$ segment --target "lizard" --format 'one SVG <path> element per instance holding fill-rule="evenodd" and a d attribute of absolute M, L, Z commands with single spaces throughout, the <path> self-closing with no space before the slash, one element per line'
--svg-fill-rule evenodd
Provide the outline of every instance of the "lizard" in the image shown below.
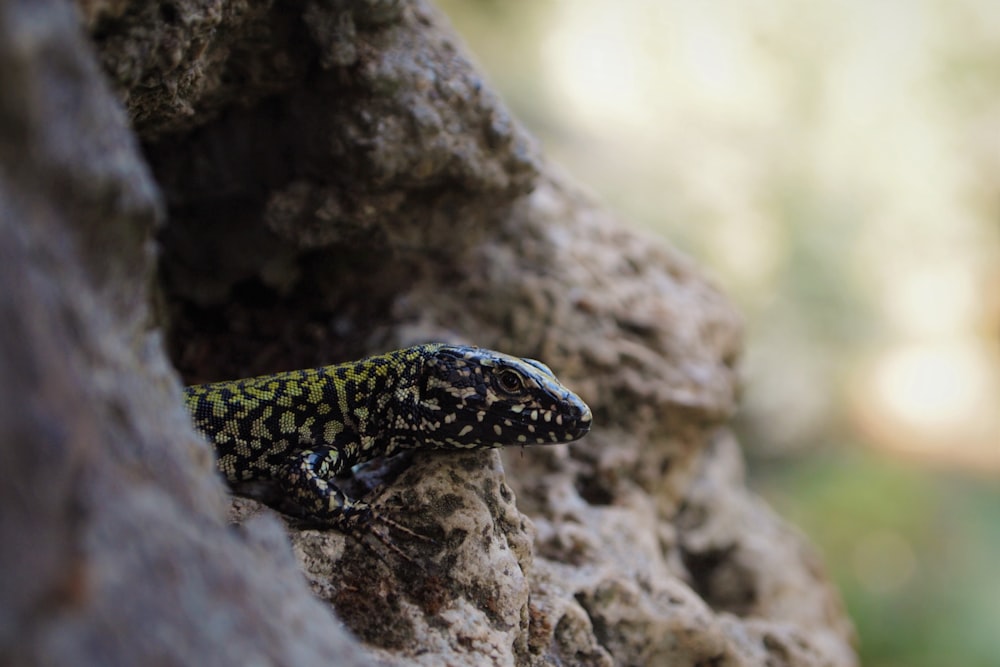
<path fill-rule="evenodd" d="M 350 474 L 354 466 L 404 451 L 465 450 L 535 444 L 560 444 L 578 440 L 590 430 L 593 415 L 585 402 L 559 382 L 545 363 L 472 346 L 427 343 L 330 366 L 270 374 L 252 378 L 186 386 L 185 402 L 197 430 L 213 444 L 218 469 L 234 491 L 261 483 L 276 490 L 277 500 L 264 502 L 298 519 L 351 532 L 375 518 L 371 504 L 346 492 L 336 479 Z"/>

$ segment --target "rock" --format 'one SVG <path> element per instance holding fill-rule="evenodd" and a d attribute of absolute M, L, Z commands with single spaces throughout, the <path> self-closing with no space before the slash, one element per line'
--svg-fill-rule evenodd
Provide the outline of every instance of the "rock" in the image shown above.
<path fill-rule="evenodd" d="M 319 0 L 308 2 L 80 2 L 80 26 L 59 2 L 0 4 L 0 314 L 1 434 L 0 522 L 1 658 L 20 664 L 249 664 L 582 664 L 855 665 L 852 629 L 818 559 L 801 537 L 746 489 L 738 445 L 726 424 L 737 402 L 741 318 L 691 261 L 605 212 L 543 160 L 531 139 L 489 90 L 438 13 L 425 2 Z M 246 499 L 234 501 L 228 519 L 208 446 L 191 431 L 171 362 L 190 383 L 334 362 L 424 340 L 469 342 L 543 360 L 594 408 L 595 430 L 575 444 L 459 454 L 414 454 L 408 466 L 374 462 L 358 478 L 384 517 L 387 539 L 302 528 Z"/>

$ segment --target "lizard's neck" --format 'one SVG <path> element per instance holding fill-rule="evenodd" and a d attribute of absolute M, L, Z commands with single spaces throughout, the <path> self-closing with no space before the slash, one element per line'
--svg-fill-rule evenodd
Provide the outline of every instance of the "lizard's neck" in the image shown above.
<path fill-rule="evenodd" d="M 414 369 L 412 360 L 406 364 L 401 364 L 386 374 L 384 390 L 377 393 L 374 407 L 375 421 L 373 425 L 378 431 L 378 436 L 385 450 L 385 455 L 390 456 L 402 450 L 417 446 L 421 440 L 420 432 L 417 428 L 420 422 L 418 374 Z"/>
<path fill-rule="evenodd" d="M 367 417 L 359 422 L 362 438 L 370 438 L 377 443 L 384 456 L 390 456 L 418 441 L 411 427 L 417 404 L 417 369 L 420 362 L 410 358 L 396 357 L 390 353 L 382 359 L 384 364 L 378 373 L 372 376 L 364 405 Z M 374 369 L 368 367 L 367 372 L 372 373 Z"/>

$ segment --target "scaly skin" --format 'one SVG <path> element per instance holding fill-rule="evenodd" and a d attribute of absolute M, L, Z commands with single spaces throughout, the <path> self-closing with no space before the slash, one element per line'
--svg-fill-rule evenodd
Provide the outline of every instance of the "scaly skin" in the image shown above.
<path fill-rule="evenodd" d="M 233 487 L 255 482 L 277 483 L 283 497 L 279 508 L 314 522 L 346 528 L 371 517 L 369 505 L 342 492 L 333 477 L 348 474 L 354 465 L 404 450 L 454 450 L 502 447 L 512 445 L 570 443 L 590 430 L 592 412 L 580 398 L 560 384 L 545 364 L 480 348 L 439 344 L 424 344 L 333 366 L 186 387 L 186 402 L 197 428 L 215 445 L 218 467 Z"/>

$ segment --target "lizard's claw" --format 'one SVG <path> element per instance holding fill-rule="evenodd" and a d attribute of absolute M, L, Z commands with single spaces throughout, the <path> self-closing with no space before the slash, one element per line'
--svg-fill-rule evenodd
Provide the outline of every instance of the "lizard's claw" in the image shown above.
<path fill-rule="evenodd" d="M 372 549 L 367 537 L 372 535 L 390 551 L 408 563 L 417 564 L 415 559 L 402 550 L 391 538 L 386 528 L 391 528 L 421 541 L 431 541 L 428 537 L 412 530 L 396 521 L 377 512 L 370 507 L 365 507 L 345 517 L 340 528 L 372 551 L 384 562 L 389 565 L 379 550 Z"/>

